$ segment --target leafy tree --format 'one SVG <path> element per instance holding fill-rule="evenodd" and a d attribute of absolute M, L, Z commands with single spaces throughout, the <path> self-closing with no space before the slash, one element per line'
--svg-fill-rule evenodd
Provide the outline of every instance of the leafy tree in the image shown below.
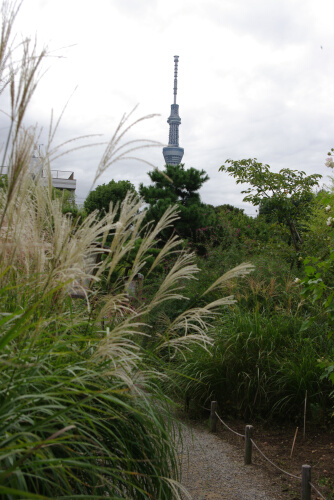
<path fill-rule="evenodd" d="M 234 215 L 240 214 L 243 215 L 244 213 L 244 209 L 239 208 L 229 204 L 225 204 L 221 205 L 214 207 L 216 213 L 230 213 Z"/>
<path fill-rule="evenodd" d="M 120 181 L 116 181 L 112 180 L 108 184 L 104 184 L 97 186 L 94 190 L 90 192 L 86 199 L 84 203 L 84 209 L 88 214 L 97 209 L 100 213 L 100 217 L 102 217 L 104 213 L 109 211 L 110 202 L 114 204 L 121 203 L 125 198 L 128 191 L 136 193 L 136 190 L 134 186 L 130 181 L 124 180 Z M 119 217 L 119 211 L 116 219 L 116 221 Z"/>
<path fill-rule="evenodd" d="M 0 189 L 3 189 L 7 187 L 8 185 L 8 176 L 5 174 L 0 174 Z"/>
<path fill-rule="evenodd" d="M 269 165 L 260 163 L 255 159 L 246 159 L 239 161 L 234 161 L 229 159 L 225 162 L 230 165 L 222 165 L 219 170 L 227 173 L 237 179 L 237 183 L 249 183 L 250 187 L 241 192 L 245 194 L 244 201 L 250 202 L 255 206 L 259 205 L 266 206 L 266 200 L 270 200 L 270 206 L 277 220 L 287 226 L 291 234 L 291 238 L 296 252 L 299 252 L 303 239 L 297 224 L 306 213 L 306 209 L 309 204 L 312 197 L 312 188 L 318 185 L 318 180 L 323 176 L 316 174 L 306 176 L 305 172 L 296 170 L 282 169 L 277 173 L 271 171 Z"/>
<path fill-rule="evenodd" d="M 272 198 L 265 198 L 261 200 L 259 207 L 259 215 L 263 216 L 263 217 L 267 223 L 273 222 L 277 222 L 281 224 L 285 224 L 285 212 L 281 210 L 281 201 L 274 197 Z M 298 205 L 305 205 L 300 207 L 305 213 L 305 208 L 306 204 L 309 207 L 312 203 L 314 201 L 315 197 L 313 193 L 309 193 L 309 194 L 303 197 L 303 199 L 296 199 L 293 197 L 291 198 L 291 202 L 295 207 L 293 208 L 298 209 Z"/>
<path fill-rule="evenodd" d="M 62 211 L 63 214 L 70 213 L 76 216 L 79 212 L 78 206 L 76 204 L 75 199 L 75 195 L 73 191 L 59 189 L 57 188 L 52 188 L 52 198 L 55 199 L 59 199 L 61 203 Z"/>
<path fill-rule="evenodd" d="M 167 164 L 164 171 L 155 170 L 148 173 L 153 184 L 149 186 L 140 185 L 139 192 L 145 202 L 149 204 L 146 217 L 147 221 L 158 221 L 169 206 L 174 205 L 178 205 L 180 219 L 174 225 L 176 231 L 184 238 L 195 238 L 196 230 L 201 227 L 208 224 L 208 218 L 214 214 L 213 210 L 208 206 L 202 203 L 198 192 L 201 187 L 209 178 L 204 170 L 200 171 L 194 168 L 185 169 L 183 164 L 175 166 Z M 164 236 L 168 237 L 172 231 L 165 232 Z"/>
<path fill-rule="evenodd" d="M 328 257 L 330 250 L 329 242 L 332 238 L 332 208 L 334 205 L 334 185 L 327 190 L 323 189 L 316 194 L 310 208 L 309 218 L 305 222 L 305 230 L 304 239 L 305 239 L 303 247 L 305 255 L 316 256 L 322 260 Z"/>

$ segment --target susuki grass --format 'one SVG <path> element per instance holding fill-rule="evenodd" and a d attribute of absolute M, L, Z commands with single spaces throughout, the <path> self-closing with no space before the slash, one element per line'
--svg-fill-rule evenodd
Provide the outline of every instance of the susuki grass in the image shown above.
<path fill-rule="evenodd" d="M 209 345 L 208 324 L 225 304 L 233 303 L 233 297 L 221 297 L 210 303 L 186 310 L 158 332 L 151 329 L 150 314 L 169 300 L 183 301 L 183 282 L 194 279 L 198 271 L 193 255 L 183 251 L 179 240 L 174 237 L 158 250 L 146 275 L 152 277 L 166 257 L 173 256 L 173 264 L 150 297 L 134 307 L 128 294 L 130 284 L 146 263 L 150 250 L 156 248 L 160 233 L 178 217 L 174 209 L 170 207 L 156 226 L 144 226 L 139 201 L 129 195 L 122 203 L 119 220 L 114 222 L 118 207 L 112 207 L 102 219 L 94 212 L 82 222 L 62 213 L 60 200 L 53 199 L 50 174 L 47 187 L 43 185 L 36 169 L 31 173 L 30 162 L 36 141 L 36 129 L 23 127 L 26 109 L 36 86 L 36 77 L 45 54 L 26 42 L 19 46 L 22 50 L 21 62 L 7 71 L 8 62 L 14 59 L 9 37 L 17 9 L 15 4 L 5 3 L 3 9 L 0 61 L 3 86 L 10 88 L 10 132 L 3 156 L 8 167 L 8 175 L 0 190 L 0 494 L 1 498 L 145 498 L 164 499 L 179 498 L 182 487 L 178 482 L 179 463 L 174 444 L 178 439 L 168 400 L 160 388 L 161 371 L 148 364 L 142 341 L 144 336 L 152 337 L 151 350 L 159 357 L 164 349 L 177 353 L 198 344 Z M 103 171 L 111 162 L 122 158 L 136 146 L 131 141 L 124 150 L 121 142 L 126 121 L 122 120 L 103 157 L 97 173 Z M 135 250 L 127 276 L 117 274 L 117 265 Z M 50 172 L 51 142 L 38 168 Z M 249 273 L 253 266 L 245 264 L 232 272 L 233 277 Z M 219 290 L 226 277 L 221 277 L 213 286 L 213 290 Z M 113 236 L 110 248 L 102 248 L 108 236 Z M 81 296 L 83 300 L 74 300 L 73 295 Z"/>
<path fill-rule="evenodd" d="M 2 374 L 1 409 L 2 433 L 1 446 L 2 470 L 0 491 L 4 497 L 18 496 L 22 498 L 29 497 L 29 493 L 51 498 L 66 496 L 77 497 L 147 498 L 149 494 L 158 498 L 173 498 L 171 485 L 167 479 L 177 475 L 177 463 L 173 448 L 170 444 L 171 425 L 167 410 L 159 401 L 163 399 L 155 387 L 151 387 L 144 373 L 140 378 L 140 384 L 132 390 L 135 382 L 135 372 L 129 383 L 130 369 L 134 372 L 135 350 L 125 345 L 121 346 L 116 344 L 113 359 L 108 361 L 91 355 L 99 341 L 90 334 L 85 338 L 67 330 L 57 332 L 50 328 L 48 336 L 45 331 L 35 341 L 35 348 L 31 348 L 32 341 L 26 341 L 15 357 L 11 352 L 6 356 L 2 355 Z"/>
<path fill-rule="evenodd" d="M 332 413 L 332 403 L 330 399 L 331 385 L 322 375 L 323 367 L 320 360 L 332 359 L 334 346 L 333 337 L 329 337 L 330 326 L 327 316 L 319 316 L 311 326 L 305 329 L 305 319 L 314 312 L 314 306 L 302 297 L 300 287 L 296 281 L 296 274 L 290 268 L 290 263 L 281 257 L 278 249 L 274 257 L 268 249 L 260 254 L 256 251 L 250 258 L 256 269 L 240 282 L 233 280 L 226 284 L 226 295 L 234 294 L 238 304 L 221 311 L 219 317 L 214 320 L 208 332 L 212 343 L 205 348 L 198 346 L 174 360 L 170 367 L 175 379 L 175 391 L 179 398 L 190 404 L 191 415 L 203 414 L 209 409 L 211 399 L 217 400 L 221 413 L 248 419 L 262 418 L 280 421 L 289 420 L 300 422 L 303 418 L 305 396 L 307 391 L 307 419 L 320 423 L 326 423 Z M 204 284 L 217 276 L 230 260 L 229 251 L 210 247 L 206 258 L 200 257 L 196 261 L 203 270 L 198 284 L 189 283 L 186 290 L 191 302 L 199 301 Z M 238 257 L 237 252 L 232 256 L 235 262 Z"/>
<path fill-rule="evenodd" d="M 265 418 L 302 422 L 303 417 L 305 396 L 307 391 L 308 418 L 324 424 L 331 411 L 330 393 L 331 389 L 328 381 L 321 378 L 322 370 L 319 364 L 319 359 L 330 355 L 333 351 L 333 341 L 326 336 L 326 324 L 315 323 L 312 328 L 306 331 L 301 331 L 303 319 L 279 310 L 275 312 L 248 312 L 238 306 L 222 314 L 209 333 L 213 343 L 205 350 L 200 346 L 189 351 L 173 368 L 177 374 L 176 379 L 177 393 L 187 401 L 192 403 L 192 408 L 201 413 L 209 408 L 210 400 L 217 400 L 221 413 L 246 419 Z"/>
<path fill-rule="evenodd" d="M 2 13 L 2 34 L 0 42 L 0 73 L 2 84 L 2 100 L 8 94 L 10 103 L 8 139 L 3 150 L 3 164 L 7 166 L 7 176 L 0 187 L 0 497 L 4 499 L 23 498 L 52 498 L 177 499 L 186 494 L 179 482 L 179 461 L 175 446 L 179 438 L 168 398 L 163 390 L 176 381 L 181 392 L 204 407 L 212 395 L 224 406 L 244 415 L 257 411 L 262 415 L 285 414 L 287 407 L 297 415 L 306 389 L 313 407 L 323 409 L 323 390 L 316 367 L 317 355 L 332 347 L 318 331 L 313 340 L 301 334 L 292 307 L 298 300 L 288 302 L 292 291 L 290 278 L 285 282 L 286 297 L 278 302 L 276 295 L 283 285 L 251 278 L 240 292 L 240 309 L 234 306 L 235 278 L 249 274 L 254 266 L 243 263 L 225 274 L 214 272 L 211 280 L 201 279 L 192 286 L 199 274 L 194 254 L 185 251 L 176 235 L 163 245 L 159 237 L 178 217 L 174 207 L 169 207 L 158 223 L 145 225 L 141 202 L 129 194 L 120 206 L 114 206 L 104 215 L 92 213 L 82 221 L 62 212 L 61 201 L 52 196 L 50 161 L 62 152 L 51 145 L 57 127 L 51 125 L 46 154 L 32 172 L 31 159 L 38 135 L 37 127 L 24 127 L 25 112 L 36 87 L 45 52 L 38 53 L 35 45 L 26 40 L 17 46 L 21 58 L 12 50 L 11 35 L 18 5 L 4 2 Z M 123 143 L 124 133 L 139 121 L 128 124 L 128 117 L 124 115 L 97 168 L 97 176 L 114 162 L 128 157 L 137 149 L 153 143 L 132 141 Z M 129 292 L 136 277 L 144 268 L 145 274 L 142 298 L 134 300 Z M 43 185 L 39 172 L 41 168 L 49 173 L 47 186 Z M 125 260 L 127 264 L 127 274 L 118 271 Z M 245 305 L 255 304 L 252 311 L 245 313 Z M 269 322 L 265 311 L 276 312 Z M 284 357 L 287 351 L 293 352 L 294 356 Z"/>

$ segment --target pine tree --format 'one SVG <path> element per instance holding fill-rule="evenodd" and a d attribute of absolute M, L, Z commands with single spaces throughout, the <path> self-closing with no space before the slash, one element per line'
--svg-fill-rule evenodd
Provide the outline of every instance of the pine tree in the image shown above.
<path fill-rule="evenodd" d="M 194 168 L 185 169 L 183 164 L 178 165 L 166 165 L 163 172 L 156 170 L 149 172 L 148 174 L 153 184 L 148 186 L 140 185 L 139 190 L 139 194 L 149 206 L 147 210 L 146 221 L 158 221 L 167 208 L 172 205 L 177 205 L 180 218 L 170 230 L 165 232 L 164 237 L 168 238 L 174 229 L 182 238 L 187 238 L 194 239 L 198 228 L 202 227 L 208 223 L 208 207 L 202 203 L 198 192 L 201 187 L 209 178 L 204 170 L 200 171 Z"/>

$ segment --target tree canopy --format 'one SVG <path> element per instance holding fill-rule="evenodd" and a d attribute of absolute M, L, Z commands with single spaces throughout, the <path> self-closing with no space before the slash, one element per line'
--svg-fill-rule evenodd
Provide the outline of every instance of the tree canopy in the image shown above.
<path fill-rule="evenodd" d="M 270 165 L 259 163 L 256 158 L 236 161 L 230 159 L 226 160 L 227 165 L 221 166 L 219 170 L 227 173 L 237 179 L 237 183 L 247 183 L 251 185 L 245 190 L 241 192 L 245 194 L 244 201 L 248 201 L 254 205 L 262 205 L 264 210 L 269 209 L 268 203 L 264 200 L 270 200 L 270 206 L 278 221 L 286 225 L 290 230 L 292 241 L 297 252 L 298 252 L 303 241 L 301 234 L 297 227 L 298 220 L 305 214 L 305 211 L 312 197 L 312 189 L 318 185 L 318 181 L 322 176 L 318 174 L 307 175 L 303 171 L 287 169 L 281 169 L 278 173 L 270 171 Z"/>
<path fill-rule="evenodd" d="M 193 237 L 197 229 L 205 224 L 207 215 L 206 210 L 208 207 L 201 203 L 200 196 L 198 192 L 201 187 L 209 178 L 204 170 L 198 170 L 194 168 L 185 169 L 183 164 L 175 166 L 173 165 L 166 165 L 164 171 L 155 170 L 148 173 L 153 184 L 148 186 L 140 185 L 139 192 L 145 202 L 149 204 L 146 217 L 147 221 L 158 221 L 167 208 L 172 205 L 178 205 L 180 220 L 175 223 L 175 230 L 184 238 Z"/>
<path fill-rule="evenodd" d="M 102 218 L 104 213 L 109 211 L 110 202 L 114 205 L 117 203 L 121 203 L 125 198 L 128 191 L 136 193 L 136 190 L 134 186 L 131 182 L 127 180 L 117 181 L 111 180 L 108 184 L 104 184 L 97 186 L 94 190 L 90 192 L 84 203 L 84 207 L 85 211 L 89 214 L 95 210 L 99 211 Z"/>

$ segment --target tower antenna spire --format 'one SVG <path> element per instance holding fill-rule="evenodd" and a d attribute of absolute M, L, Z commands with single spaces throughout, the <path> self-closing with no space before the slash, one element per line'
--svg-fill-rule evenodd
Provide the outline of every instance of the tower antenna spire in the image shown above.
<path fill-rule="evenodd" d="M 179 56 L 174 56 L 174 104 L 176 104 L 177 88 L 177 82 L 178 66 L 178 62 Z"/>
<path fill-rule="evenodd" d="M 163 148 L 163 155 L 167 166 L 168 165 L 179 165 L 183 157 L 184 152 L 183 148 L 179 147 L 179 132 L 178 128 L 181 123 L 181 119 L 179 116 L 179 106 L 176 102 L 177 92 L 177 81 L 179 56 L 174 56 L 174 87 L 173 91 L 174 95 L 174 102 L 171 106 L 171 113 L 167 121 L 169 125 L 169 139 L 168 146 Z"/>

